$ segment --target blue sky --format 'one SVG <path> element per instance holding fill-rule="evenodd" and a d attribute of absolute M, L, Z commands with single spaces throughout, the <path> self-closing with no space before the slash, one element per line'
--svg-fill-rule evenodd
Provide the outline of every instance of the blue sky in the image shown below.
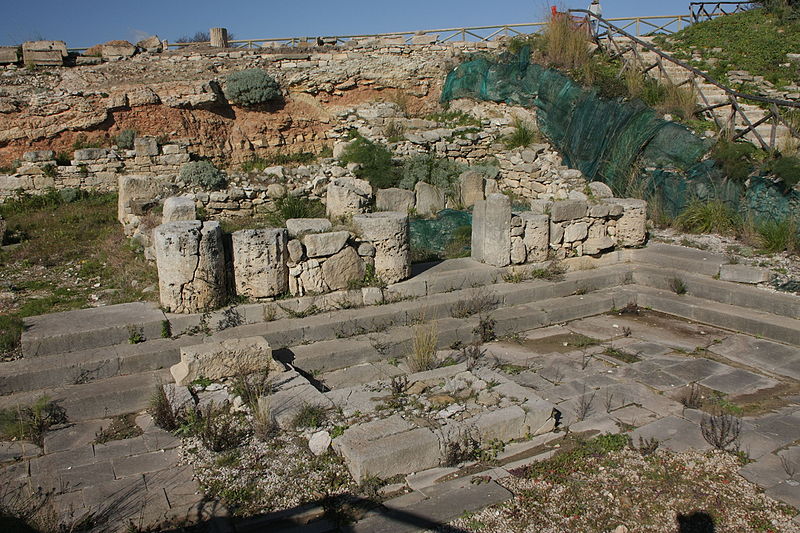
<path fill-rule="evenodd" d="M 496 0 L 402 0 L 389 2 L 384 0 L 238 0 L 231 2 L 220 1 L 152 0 L 125 1 L 111 0 L 51 0 L 21 1 L 9 0 L 0 19 L 0 45 L 13 45 L 36 38 L 64 40 L 69 47 L 85 47 L 115 39 L 138 40 L 144 36 L 155 34 L 170 41 L 215 26 L 227 27 L 238 38 L 258 38 L 377 33 L 454 27 L 507 24 L 543 20 L 551 3 L 544 0 L 510 1 Z M 606 17 L 669 15 L 688 13 L 688 0 L 637 1 L 633 0 L 600 0 Z M 563 1 L 556 4 L 562 7 L 586 8 L 589 0 L 581 1 Z"/>

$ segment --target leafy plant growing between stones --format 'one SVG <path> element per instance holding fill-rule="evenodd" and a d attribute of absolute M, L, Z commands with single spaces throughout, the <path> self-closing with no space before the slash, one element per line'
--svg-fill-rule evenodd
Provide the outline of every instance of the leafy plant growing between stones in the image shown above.
<path fill-rule="evenodd" d="M 683 295 L 687 293 L 687 288 L 683 280 L 677 277 L 670 278 L 669 284 L 670 288 L 675 294 L 679 295 Z"/>
<path fill-rule="evenodd" d="M 478 287 L 471 290 L 466 299 L 457 301 L 451 308 L 451 316 L 454 318 L 466 318 L 473 315 L 478 314 L 482 315 L 495 309 L 500 304 L 498 295 L 493 291 L 486 287 Z"/>
<path fill-rule="evenodd" d="M 230 328 L 237 327 L 245 323 L 245 319 L 240 312 L 237 306 L 233 305 L 223 310 L 223 315 L 219 322 L 217 328 L 219 332 Z"/>
<path fill-rule="evenodd" d="M 0 434 L 5 439 L 11 439 L 28 440 L 41 447 L 43 446 L 45 433 L 53 426 L 66 423 L 67 417 L 65 410 L 47 396 L 41 396 L 30 406 L 19 406 L 0 410 Z"/>
<path fill-rule="evenodd" d="M 214 166 L 210 161 L 203 160 L 185 163 L 181 168 L 179 174 L 179 180 L 191 186 L 197 186 L 207 190 L 215 190 L 222 189 L 227 184 L 227 180 L 221 171 Z"/>
<path fill-rule="evenodd" d="M 730 413 L 719 410 L 718 414 L 712 415 L 704 415 L 700 423 L 701 432 L 705 440 L 715 448 L 724 451 L 730 451 L 731 445 L 738 444 L 741 430 L 741 419 Z"/>
<path fill-rule="evenodd" d="M 594 390 L 591 394 L 587 394 L 587 388 L 584 383 L 582 395 L 578 398 L 575 412 L 577 421 L 582 422 L 593 412 L 593 403 L 596 393 Z"/>
<path fill-rule="evenodd" d="M 212 401 L 202 408 L 188 410 L 179 429 L 179 434 L 196 436 L 207 449 L 218 453 L 242 446 L 249 436 L 249 427 L 243 423 L 242 415 L 233 411 L 231 403 L 224 400 L 220 405 Z"/>
<path fill-rule="evenodd" d="M 638 439 L 638 444 L 634 444 L 632 439 L 630 443 L 631 448 L 637 451 L 643 456 L 649 456 L 655 453 L 659 446 L 660 446 L 660 442 L 656 438 L 652 437 L 648 439 L 645 439 L 640 435 Z"/>
<path fill-rule="evenodd" d="M 134 140 L 137 134 L 136 130 L 130 129 L 125 129 L 118 134 L 115 140 L 116 145 L 121 149 L 126 150 L 130 150 L 134 148 Z"/>
<path fill-rule="evenodd" d="M 481 448 L 479 439 L 475 435 L 475 431 L 471 428 L 466 429 L 460 429 L 448 435 L 444 443 L 444 450 L 442 458 L 442 466 L 449 467 L 454 467 L 462 463 L 478 459 L 480 455 Z"/>
<path fill-rule="evenodd" d="M 515 118 L 513 124 L 514 131 L 502 140 L 507 149 L 511 150 L 515 148 L 526 147 L 539 140 L 539 133 L 532 125 L 518 118 Z"/>
<path fill-rule="evenodd" d="M 163 385 L 157 385 L 150 399 L 148 407 L 148 412 L 151 416 L 156 426 L 171 432 L 177 430 L 180 424 L 180 413 L 173 408 L 173 404 L 171 400 L 168 396 Z"/>
<path fill-rule="evenodd" d="M 146 341 L 145 336 L 144 338 L 143 328 L 139 326 L 128 326 L 128 340 L 129 344 L 138 344 Z"/>
<path fill-rule="evenodd" d="M 300 409 L 293 419 L 293 425 L 298 428 L 317 428 L 322 426 L 327 419 L 327 412 L 323 407 L 311 404 L 305 404 Z"/>
<path fill-rule="evenodd" d="M 144 432 L 135 422 L 136 414 L 127 414 L 114 417 L 109 425 L 97 433 L 94 442 L 97 444 L 102 444 L 113 441 L 133 438 L 140 435 Z"/>
<path fill-rule="evenodd" d="M 686 409 L 700 409 L 703 405 L 703 397 L 696 383 L 692 383 L 689 387 L 685 388 L 679 396 L 678 400 Z"/>
<path fill-rule="evenodd" d="M 473 330 L 473 334 L 476 338 L 478 342 L 484 343 L 492 341 L 497 338 L 495 331 L 496 321 L 488 315 L 479 315 L 478 325 Z"/>
<path fill-rule="evenodd" d="M 161 325 L 161 337 L 164 338 L 170 338 L 172 335 L 171 324 L 169 320 L 162 320 Z"/>

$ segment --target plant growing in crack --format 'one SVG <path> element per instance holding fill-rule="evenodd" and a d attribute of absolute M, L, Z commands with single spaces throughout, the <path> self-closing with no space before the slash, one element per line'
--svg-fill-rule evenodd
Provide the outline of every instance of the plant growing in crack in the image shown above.
<path fill-rule="evenodd" d="M 592 413 L 593 407 L 593 402 L 597 391 L 592 391 L 592 394 L 587 394 L 587 389 L 585 383 L 583 386 L 583 391 L 581 395 L 578 399 L 577 405 L 575 409 L 576 418 L 579 422 L 583 421 Z"/>

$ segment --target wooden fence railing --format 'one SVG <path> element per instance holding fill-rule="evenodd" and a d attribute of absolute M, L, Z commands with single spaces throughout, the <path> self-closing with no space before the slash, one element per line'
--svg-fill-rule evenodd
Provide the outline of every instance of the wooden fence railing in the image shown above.
<path fill-rule="evenodd" d="M 800 111 L 800 102 L 773 99 L 762 96 L 738 92 L 724 85 L 705 73 L 669 55 L 650 43 L 615 25 L 609 20 L 594 16 L 586 10 L 570 10 L 571 14 L 584 17 L 588 20 L 595 19 L 598 27 L 596 40 L 612 57 L 621 59 L 621 74 L 634 67 L 646 75 L 654 69 L 658 70 L 659 75 L 669 83 L 678 86 L 688 85 L 697 95 L 701 103 L 694 115 L 699 116 L 708 116 L 713 119 L 720 131 L 727 131 L 730 139 L 734 140 L 749 136 L 757 142 L 765 150 L 775 149 L 778 129 L 780 125 L 795 138 L 800 139 L 800 135 L 788 115 Z M 743 103 L 753 104 L 763 108 L 763 116 L 753 121 L 742 108 Z M 712 103 L 710 98 L 705 94 L 704 84 L 723 92 L 725 96 L 725 102 Z M 684 80 L 675 80 L 666 67 L 667 63 L 676 65 L 688 75 Z M 769 141 L 756 129 L 767 122 L 770 126 Z M 723 121 L 720 117 L 719 111 L 729 107 L 727 119 Z M 646 50 L 655 55 L 655 60 L 645 58 L 641 50 Z M 737 119 L 743 124 L 743 128 L 737 128 L 736 123 Z"/>
<path fill-rule="evenodd" d="M 713 19 L 720 16 L 742 12 L 752 8 L 754 4 L 751 2 L 739 2 L 730 1 L 726 2 L 690 2 L 690 13 L 692 22 L 695 23 Z"/>

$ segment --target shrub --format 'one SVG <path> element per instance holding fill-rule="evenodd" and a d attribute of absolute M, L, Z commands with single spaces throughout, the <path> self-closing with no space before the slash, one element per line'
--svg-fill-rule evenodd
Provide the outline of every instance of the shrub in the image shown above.
<path fill-rule="evenodd" d="M 281 227 L 285 226 L 286 220 L 296 218 L 314 218 L 323 217 L 325 213 L 325 206 L 318 200 L 311 200 L 307 198 L 298 196 L 287 196 L 275 200 L 273 209 L 266 214 L 266 221 L 273 227 Z"/>
<path fill-rule="evenodd" d="M 191 185 L 199 186 L 205 189 L 215 190 L 220 189 L 225 186 L 227 182 L 222 172 L 218 169 L 209 161 L 198 161 L 186 163 L 181 167 L 179 178 L 184 182 Z"/>
<path fill-rule="evenodd" d="M 167 431 L 173 431 L 177 429 L 179 425 L 179 414 L 175 412 L 163 386 L 158 385 L 150 399 L 148 408 L 148 412 L 153 419 L 156 426 Z"/>
<path fill-rule="evenodd" d="M 406 189 L 413 190 L 416 183 L 421 181 L 453 194 L 453 185 L 457 180 L 459 175 L 465 170 L 465 166 L 443 157 L 438 157 L 433 153 L 415 155 L 403 162 L 402 177 L 397 186 Z"/>
<path fill-rule="evenodd" d="M 374 188 L 381 189 L 395 187 L 399 178 L 399 174 L 392 161 L 392 154 L 383 144 L 370 141 L 358 135 L 353 142 L 346 148 L 340 160 L 345 163 L 356 163 L 360 166 L 355 173 L 357 177 L 367 180 Z"/>
<path fill-rule="evenodd" d="M 438 341 L 438 330 L 435 324 L 416 325 L 413 329 L 412 350 L 411 354 L 407 358 L 407 362 L 409 367 L 412 372 L 419 372 L 433 369 L 437 367 L 436 354 L 436 349 Z"/>
<path fill-rule="evenodd" d="M 293 421 L 296 428 L 317 428 L 323 425 L 323 424 L 327 418 L 327 414 L 324 408 L 316 405 L 307 404 L 302 406 L 296 415 Z"/>
<path fill-rule="evenodd" d="M 513 124 L 514 132 L 508 135 L 503 141 L 505 145 L 508 149 L 513 149 L 519 147 L 525 147 L 537 141 L 539 137 L 538 132 L 534 127 L 518 118 L 516 118 Z"/>
<path fill-rule="evenodd" d="M 771 161 L 768 165 L 768 170 L 776 177 L 782 181 L 785 192 L 789 192 L 800 180 L 800 158 L 796 157 L 781 157 Z"/>
<path fill-rule="evenodd" d="M 223 452 L 241 446 L 248 437 L 249 429 L 241 423 L 241 416 L 232 411 L 231 404 L 227 401 L 218 406 L 212 401 L 205 408 L 189 412 L 195 415 L 187 417 L 185 431 L 198 437 L 205 447 L 214 452 Z"/>
<path fill-rule="evenodd" d="M 664 102 L 657 106 L 660 112 L 673 114 L 684 120 L 687 120 L 692 118 L 697 108 L 697 97 L 693 88 L 674 85 L 670 83 L 663 84 L 664 90 Z"/>
<path fill-rule="evenodd" d="M 795 252 L 800 251 L 800 237 L 798 237 L 799 226 L 797 221 L 791 218 L 787 218 L 780 220 L 767 220 L 756 225 L 756 229 L 760 238 L 759 241 L 764 251 L 771 253 L 784 251 Z"/>
<path fill-rule="evenodd" d="M 737 214 L 726 204 L 719 200 L 704 202 L 695 199 L 676 217 L 676 224 L 680 230 L 692 233 L 707 233 L 730 234 L 736 231 L 739 225 Z"/>
<path fill-rule="evenodd" d="M 51 426 L 68 422 L 65 410 L 46 396 L 40 396 L 33 405 L 24 407 L 20 406 L 0 410 L 0 434 L 5 440 L 18 439 L 31 441 L 39 446 L 43 446 L 44 435 Z"/>
<path fill-rule="evenodd" d="M 137 132 L 132 129 L 125 129 L 117 136 L 115 142 L 119 149 L 124 149 L 129 150 L 134 148 L 134 139 L 136 138 Z"/>
<path fill-rule="evenodd" d="M 580 67 L 589 61 L 590 54 L 589 43 L 589 36 L 587 32 L 576 30 L 570 17 L 564 16 L 551 17 L 544 31 L 544 49 L 548 62 L 555 66 L 571 69 Z"/>
<path fill-rule="evenodd" d="M 233 73 L 228 76 L 226 82 L 225 95 L 231 102 L 245 107 L 262 105 L 281 98 L 280 88 L 277 82 L 266 72 L 261 69 L 249 69 Z"/>

